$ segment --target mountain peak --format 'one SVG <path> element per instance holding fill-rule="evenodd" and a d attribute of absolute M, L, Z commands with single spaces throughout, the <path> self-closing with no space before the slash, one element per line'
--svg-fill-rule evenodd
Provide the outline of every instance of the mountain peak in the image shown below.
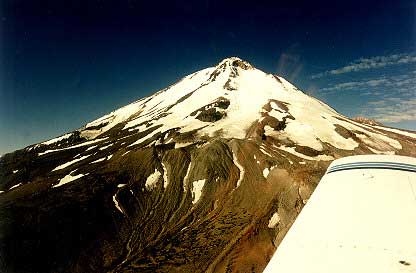
<path fill-rule="evenodd" d="M 217 66 L 217 68 L 222 67 L 228 66 L 231 67 L 239 67 L 242 69 L 246 70 L 254 68 L 251 64 L 245 61 L 238 57 L 232 56 L 234 57 L 229 57 L 222 60 Z"/>

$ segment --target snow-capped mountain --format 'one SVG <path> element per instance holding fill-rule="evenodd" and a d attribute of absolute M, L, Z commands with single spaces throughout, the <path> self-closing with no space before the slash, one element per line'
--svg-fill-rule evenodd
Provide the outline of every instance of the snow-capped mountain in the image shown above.
<path fill-rule="evenodd" d="M 280 241 L 301 209 L 331 161 L 340 157 L 357 154 L 396 154 L 416 156 L 416 133 L 351 120 L 320 101 L 307 95 L 281 77 L 264 73 L 241 59 L 234 57 L 223 60 L 216 66 L 193 73 L 165 89 L 110 113 L 75 131 L 3 156 L 0 160 L 0 202 L 3 233 L 0 242 L 2 255 L 0 264 L 5 270 L 23 272 L 226 272 L 242 271 L 261 272 Z"/>

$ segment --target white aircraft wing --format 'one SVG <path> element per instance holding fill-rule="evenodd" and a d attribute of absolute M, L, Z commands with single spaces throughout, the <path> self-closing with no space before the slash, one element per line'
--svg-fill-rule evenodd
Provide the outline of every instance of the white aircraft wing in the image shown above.
<path fill-rule="evenodd" d="M 334 161 L 330 166 L 309 200 L 279 246 L 264 272 L 291 273 L 373 273 L 416 272 L 416 158 L 397 156 L 367 155 L 347 157 Z"/>

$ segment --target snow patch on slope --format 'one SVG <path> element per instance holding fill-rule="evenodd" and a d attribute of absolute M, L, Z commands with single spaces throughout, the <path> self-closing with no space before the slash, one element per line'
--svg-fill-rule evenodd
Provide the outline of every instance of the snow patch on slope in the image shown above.
<path fill-rule="evenodd" d="M 206 179 L 201 179 L 203 180 L 198 180 L 193 182 L 192 184 L 193 186 L 192 193 L 193 199 L 192 203 L 194 204 L 197 203 L 200 198 L 202 194 L 202 190 L 205 183 Z"/>
<path fill-rule="evenodd" d="M 21 186 L 22 185 L 24 184 L 21 183 L 19 183 L 9 188 L 9 190 L 11 190 Z"/>
<path fill-rule="evenodd" d="M 108 148 L 109 147 L 113 145 L 113 143 L 111 143 L 107 145 L 99 148 L 99 150 L 103 150 Z"/>
<path fill-rule="evenodd" d="M 410 132 L 404 131 L 397 129 L 390 128 L 379 126 L 372 126 L 378 129 L 382 129 L 383 130 L 388 131 L 399 134 L 406 136 L 411 137 L 416 139 L 416 133 L 412 133 Z"/>
<path fill-rule="evenodd" d="M 241 165 L 238 163 L 236 155 L 233 152 L 233 162 L 238 168 L 240 172 L 239 174 L 239 178 L 237 182 L 237 186 L 235 187 L 239 187 L 244 177 L 245 171 L 245 170 L 242 165 Z"/>
<path fill-rule="evenodd" d="M 39 144 L 49 145 L 60 141 L 68 138 L 72 135 L 72 133 L 69 133 L 65 134 L 59 137 L 55 138 L 52 139 L 41 143 Z"/>
<path fill-rule="evenodd" d="M 185 193 L 187 189 L 186 188 L 186 182 L 188 181 L 189 173 L 190 175 L 191 166 L 192 162 L 190 162 L 188 166 L 188 168 L 185 176 L 183 180 L 183 188 Z"/>
<path fill-rule="evenodd" d="M 58 166 L 51 171 L 56 171 L 62 169 L 63 169 L 70 166 L 71 165 L 72 165 L 77 162 L 81 161 L 89 157 L 91 155 L 86 155 L 88 156 L 79 157 L 81 158 L 75 159 L 73 160 Z"/>
<path fill-rule="evenodd" d="M 58 184 L 54 185 L 53 188 L 59 187 L 63 185 L 73 181 L 82 177 L 86 175 L 89 175 L 87 174 L 80 174 L 73 176 L 70 174 L 67 175 L 61 179 L 60 179 Z"/>
<path fill-rule="evenodd" d="M 90 163 L 91 164 L 98 163 L 106 160 L 106 157 L 104 157 L 99 159 L 98 159 Z"/>
<path fill-rule="evenodd" d="M 268 179 L 267 178 L 270 172 L 271 171 L 277 166 L 271 166 L 269 170 L 269 168 L 265 168 L 263 171 L 263 174 L 264 178 Z"/>
<path fill-rule="evenodd" d="M 269 228 L 275 228 L 275 227 L 280 221 L 280 217 L 278 213 L 276 212 L 275 212 L 270 219 L 268 225 Z"/>
<path fill-rule="evenodd" d="M 161 163 L 163 170 L 163 178 L 164 182 L 163 186 L 164 184 L 164 189 L 166 189 L 168 185 L 169 181 L 168 180 L 168 174 L 167 169 L 164 163 L 163 162 Z"/>
<path fill-rule="evenodd" d="M 114 203 L 116 208 L 122 213 L 124 214 L 123 210 L 122 209 L 119 204 L 118 200 L 117 199 L 117 194 L 116 194 L 114 195 L 113 195 L 112 199 Z"/>
<path fill-rule="evenodd" d="M 106 160 L 110 160 L 113 155 L 108 155 L 110 156 L 106 156 L 102 158 L 96 160 L 90 163 L 91 164 L 98 163 Z"/>
<path fill-rule="evenodd" d="M 260 147 L 260 150 L 263 154 L 268 155 L 268 156 L 273 158 L 274 156 L 270 154 L 270 153 L 266 151 L 264 147 Z M 258 161 L 257 161 L 258 163 L 260 162 Z"/>
<path fill-rule="evenodd" d="M 189 146 L 190 145 L 194 144 L 193 142 L 189 142 L 181 143 L 176 142 L 175 145 L 175 149 L 176 149 Z"/>
<path fill-rule="evenodd" d="M 102 141 L 108 139 L 108 137 L 104 137 L 106 138 L 97 139 L 89 141 L 83 142 L 83 143 L 72 146 L 65 148 L 51 150 L 47 150 L 43 152 L 39 153 L 38 152 L 38 157 L 39 156 L 53 152 L 61 151 L 66 150 L 67 150 L 80 147 L 85 146 Z"/>
<path fill-rule="evenodd" d="M 154 187 L 159 179 L 162 175 L 156 168 L 154 172 L 155 173 L 153 173 L 147 177 L 145 184 L 146 189 L 150 189 L 154 188 Z"/>
<path fill-rule="evenodd" d="M 266 177 L 266 180 L 269 173 L 269 169 L 267 168 L 266 167 L 263 171 L 263 175 L 265 179 Z"/>
<path fill-rule="evenodd" d="M 85 151 L 88 151 L 93 149 L 97 147 L 98 146 L 94 145 L 92 146 L 87 148 Z"/>

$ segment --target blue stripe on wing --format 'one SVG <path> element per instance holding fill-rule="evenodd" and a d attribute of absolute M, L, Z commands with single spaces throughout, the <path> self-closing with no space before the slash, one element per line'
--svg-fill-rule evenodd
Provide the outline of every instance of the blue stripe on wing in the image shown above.
<path fill-rule="evenodd" d="M 409 164 L 405 163 L 389 162 L 354 162 L 352 163 L 347 163 L 334 166 L 330 167 L 327 172 L 328 173 L 336 172 L 345 170 L 364 169 L 383 169 L 396 170 L 405 171 L 416 172 L 416 165 Z"/>

